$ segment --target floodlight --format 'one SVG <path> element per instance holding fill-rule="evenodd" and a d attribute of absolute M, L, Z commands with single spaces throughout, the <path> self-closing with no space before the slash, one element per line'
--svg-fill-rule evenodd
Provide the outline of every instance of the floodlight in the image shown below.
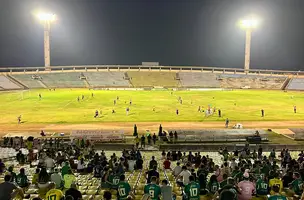
<path fill-rule="evenodd" d="M 240 26 L 245 29 L 256 29 L 259 25 L 260 24 L 258 19 L 254 17 L 250 17 L 245 19 L 240 20 Z"/>
<path fill-rule="evenodd" d="M 56 20 L 56 15 L 51 13 L 39 13 L 38 12 L 37 17 L 40 21 L 48 22 L 52 22 Z"/>

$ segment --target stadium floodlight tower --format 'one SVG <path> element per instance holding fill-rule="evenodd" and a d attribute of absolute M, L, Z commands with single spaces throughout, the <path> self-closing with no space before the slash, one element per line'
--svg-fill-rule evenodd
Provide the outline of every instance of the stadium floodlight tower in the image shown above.
<path fill-rule="evenodd" d="M 37 18 L 43 23 L 44 27 L 44 54 L 45 70 L 51 70 L 50 59 L 50 36 L 51 22 L 52 24 L 55 20 L 56 22 L 56 15 L 51 13 L 47 13 L 41 12 L 37 14 Z"/>
<path fill-rule="evenodd" d="M 254 16 L 250 16 L 241 20 L 240 21 L 240 27 L 246 31 L 245 51 L 245 57 L 244 68 L 245 72 L 249 72 L 248 71 L 250 67 L 250 57 L 251 43 L 252 31 L 256 29 L 259 25 L 259 19 L 256 17 Z"/>

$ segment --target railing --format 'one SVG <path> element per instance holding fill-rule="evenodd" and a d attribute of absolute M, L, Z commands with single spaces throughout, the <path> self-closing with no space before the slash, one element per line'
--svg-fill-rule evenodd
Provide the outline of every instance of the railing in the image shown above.
<path fill-rule="evenodd" d="M 8 74 L 21 73 L 27 73 L 31 74 L 36 73 L 45 73 L 69 71 L 101 71 L 99 70 L 108 71 L 130 71 L 128 70 L 146 71 L 196 71 L 218 73 L 232 73 L 237 74 L 241 73 L 246 74 L 274 75 L 287 75 L 304 76 L 304 71 L 293 71 L 275 70 L 255 69 L 251 69 L 247 71 L 243 69 L 239 68 L 223 68 L 215 67 L 193 66 L 154 66 L 132 65 L 83 65 L 81 66 L 52 66 L 51 69 L 53 71 L 46 71 L 44 67 L 14 67 L 0 68 L 0 73 Z"/>

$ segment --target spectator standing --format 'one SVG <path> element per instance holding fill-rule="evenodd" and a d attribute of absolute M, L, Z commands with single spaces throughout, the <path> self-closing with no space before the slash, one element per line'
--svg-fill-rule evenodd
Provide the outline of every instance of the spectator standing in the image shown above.
<path fill-rule="evenodd" d="M 238 187 L 240 188 L 240 192 L 241 192 L 238 196 L 238 200 L 248 200 L 252 199 L 253 194 L 255 194 L 255 186 L 253 182 L 249 181 L 249 173 L 246 171 L 245 170 L 244 176 L 244 180 L 238 183 Z"/>
<path fill-rule="evenodd" d="M 60 189 L 62 187 L 63 181 L 61 174 L 60 174 L 58 169 L 56 167 L 55 171 L 56 172 L 52 174 L 50 178 L 52 182 L 53 182 L 55 183 L 56 189 Z"/>
<path fill-rule="evenodd" d="M 189 178 L 191 176 L 191 172 L 188 170 L 186 166 L 184 166 L 182 167 L 182 171 L 178 176 L 178 178 L 182 178 L 182 184 L 180 185 L 185 186 L 188 184 L 189 184 L 190 181 Z"/>
<path fill-rule="evenodd" d="M 144 190 L 144 194 L 150 195 L 150 199 L 153 200 L 159 200 L 161 193 L 161 189 L 159 185 L 157 185 L 157 179 L 156 177 L 152 177 L 151 179 L 151 183 L 146 185 L 145 184 Z"/>
<path fill-rule="evenodd" d="M 17 176 L 16 178 L 16 182 L 18 185 L 20 187 L 24 189 L 25 188 L 29 186 L 27 185 L 29 185 L 27 176 L 25 175 L 25 171 L 23 167 L 22 169 L 21 167 L 20 172 Z"/>
<path fill-rule="evenodd" d="M 152 137 L 153 142 L 154 146 L 156 143 L 157 137 L 155 133 L 154 133 Z"/>
<path fill-rule="evenodd" d="M 64 174 L 64 187 L 65 189 L 69 189 L 70 188 L 72 184 L 76 182 L 76 178 L 74 174 L 73 174 L 71 169 L 70 168 L 68 172 L 65 176 Z"/>
<path fill-rule="evenodd" d="M 141 140 L 141 148 L 145 148 L 145 137 L 146 136 L 142 135 Z"/>
<path fill-rule="evenodd" d="M 153 169 L 154 166 L 156 166 L 157 168 L 158 164 L 156 160 L 155 161 L 155 156 L 152 156 L 152 158 L 150 162 L 149 163 L 149 169 Z"/>
<path fill-rule="evenodd" d="M 3 200 L 9 200 L 14 199 L 14 197 L 18 194 L 22 199 L 24 195 L 22 189 L 18 188 L 15 184 L 10 181 L 13 178 L 9 175 L 5 175 L 4 180 L 6 182 L 1 183 L 0 186 L 0 199 Z"/>
<path fill-rule="evenodd" d="M 162 179 L 161 192 L 162 196 L 162 200 L 172 200 L 173 198 L 172 191 L 172 187 L 168 185 L 168 182 L 165 178 L 163 181 Z"/>

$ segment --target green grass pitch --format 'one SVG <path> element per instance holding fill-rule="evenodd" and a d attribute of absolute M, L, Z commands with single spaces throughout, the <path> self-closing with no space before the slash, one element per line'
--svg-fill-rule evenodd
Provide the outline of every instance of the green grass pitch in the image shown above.
<path fill-rule="evenodd" d="M 50 123 L 54 124 L 75 123 L 112 122 L 161 122 L 170 121 L 174 122 L 185 121 L 223 121 L 227 118 L 238 121 L 273 121 L 304 120 L 304 92 L 298 92 L 269 91 L 249 90 L 219 91 L 174 91 L 172 95 L 170 91 L 111 91 L 80 89 L 58 89 L 55 91 L 43 90 L 18 91 L 4 92 L 0 92 L 0 103 L 1 107 L 0 124 L 16 124 L 18 115 L 22 115 L 22 120 L 28 123 Z M 204 113 L 197 112 L 199 105 L 207 109 L 209 103 L 212 107 L 221 108 L 223 117 L 219 118 L 216 112 L 213 116 L 205 117 Z M 93 117 L 96 109 L 102 111 L 102 115 L 98 118 Z M 120 98 L 115 107 L 112 103 L 117 95 Z M 86 96 L 84 100 L 77 101 L 77 97 L 82 95 Z M 265 109 L 265 117 L 261 118 L 261 109 Z M 298 113 L 293 112 L 293 105 L 297 105 Z M 130 107 L 130 112 L 128 116 L 126 114 L 126 107 Z M 178 101 L 179 95 L 183 100 L 182 106 Z M 42 96 L 42 100 L 37 97 L 40 92 Z M 179 116 L 176 115 L 176 109 L 179 109 Z M 112 115 L 112 108 L 117 112 Z M 132 99 L 132 105 L 129 106 L 130 99 Z M 94 97 L 90 96 L 94 92 Z"/>

